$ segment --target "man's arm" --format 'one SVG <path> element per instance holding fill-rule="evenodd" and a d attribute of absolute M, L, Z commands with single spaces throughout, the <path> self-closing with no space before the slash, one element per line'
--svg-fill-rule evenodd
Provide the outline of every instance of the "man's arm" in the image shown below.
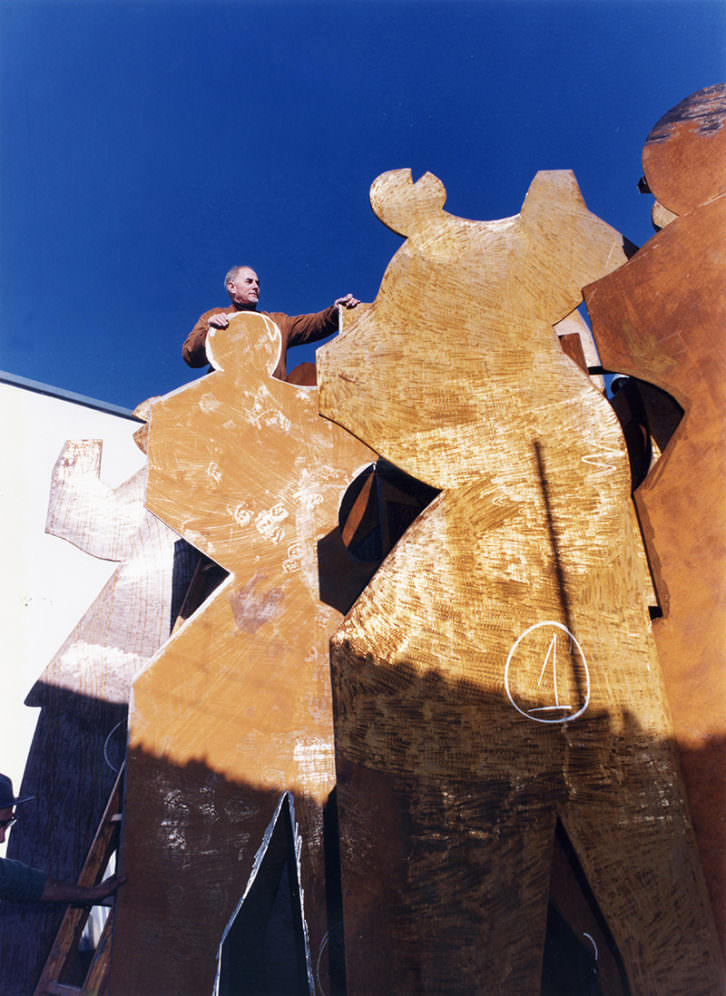
<path fill-rule="evenodd" d="M 86 887 L 62 883 L 48 878 L 40 898 L 40 902 L 59 902 L 68 904 L 91 905 L 98 905 L 117 890 L 126 881 L 126 877 L 113 876 L 93 887 Z"/>
<path fill-rule="evenodd" d="M 0 898 L 14 902 L 30 903 L 37 902 L 57 902 L 87 905 L 98 905 L 127 881 L 125 876 L 114 876 L 93 887 L 86 887 L 62 883 L 48 877 L 46 873 L 14 859 L 0 858 Z"/>
<path fill-rule="evenodd" d="M 204 313 L 196 323 L 183 345 L 182 356 L 187 365 L 193 368 L 200 368 L 208 363 L 206 352 L 206 341 L 208 333 L 210 327 L 225 328 L 229 323 L 226 308 L 214 308 Z"/>
<path fill-rule="evenodd" d="M 286 348 L 320 340 L 338 332 L 338 307 L 353 308 L 360 302 L 352 294 L 337 299 L 332 306 L 319 313 L 307 315 L 290 316 L 280 313 L 268 313 L 280 327 L 286 340 Z M 192 368 L 204 367 L 208 362 L 206 351 L 206 340 L 210 328 L 224 328 L 229 325 L 228 310 L 224 308 L 214 308 L 204 313 L 199 319 L 184 343 L 182 350 L 183 359 Z"/>
<path fill-rule="evenodd" d="M 338 331 L 339 325 L 338 308 L 343 307 L 350 309 L 355 307 L 360 303 L 352 294 L 336 299 L 332 306 L 319 313 L 289 317 L 288 322 L 287 348 L 313 342 L 334 334 Z M 277 320 L 275 314 L 271 314 L 272 320 Z M 278 325 L 282 326 L 278 320 Z"/>

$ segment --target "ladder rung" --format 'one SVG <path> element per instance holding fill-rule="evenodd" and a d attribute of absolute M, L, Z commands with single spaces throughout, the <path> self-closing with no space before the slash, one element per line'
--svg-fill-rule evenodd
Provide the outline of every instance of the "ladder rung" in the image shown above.
<path fill-rule="evenodd" d="M 69 903 L 67 907 L 36 987 L 32 996 L 75 996 L 86 991 L 97 992 L 104 987 L 110 965 L 112 909 L 107 918 L 99 943 L 82 988 L 58 982 L 77 942 L 79 932 L 87 919 L 90 906 L 81 908 Z M 114 825 L 122 821 L 120 791 L 122 769 L 118 774 L 98 828 L 78 879 L 79 884 L 91 885 L 99 873 L 103 871 L 110 854 L 115 848 L 114 840 L 118 832 Z M 85 986 L 92 978 L 92 987 L 86 990 Z M 99 905 L 106 905 L 105 900 Z"/>

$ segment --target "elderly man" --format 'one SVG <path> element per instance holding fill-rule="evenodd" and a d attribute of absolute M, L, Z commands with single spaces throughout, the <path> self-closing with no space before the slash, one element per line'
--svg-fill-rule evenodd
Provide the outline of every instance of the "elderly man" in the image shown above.
<path fill-rule="evenodd" d="M 99 905 L 124 882 L 125 878 L 112 877 L 93 887 L 86 887 L 61 883 L 49 878 L 46 873 L 15 860 L 0 857 L 0 899 L 16 902 L 58 902 L 81 905 Z M 32 797 L 14 797 L 12 782 L 7 776 L 0 774 L 0 843 L 5 841 L 7 831 L 18 821 L 13 811 L 15 807 L 29 801 Z"/>
<path fill-rule="evenodd" d="M 208 362 L 205 346 L 208 330 L 226 328 L 229 324 L 229 318 L 232 314 L 243 311 L 256 311 L 260 293 L 260 283 L 257 274 L 248 266 L 235 266 L 226 274 L 225 287 L 232 303 L 232 311 L 228 308 L 218 307 L 205 312 L 199 319 L 183 345 L 182 355 L 188 365 L 195 368 L 203 366 Z M 334 302 L 332 306 L 316 314 L 292 316 L 282 313 L 260 312 L 271 318 L 280 329 L 282 340 L 280 359 L 272 376 L 280 380 L 286 380 L 286 353 L 288 348 L 317 341 L 338 332 L 338 307 L 353 308 L 360 302 L 348 293 Z"/>

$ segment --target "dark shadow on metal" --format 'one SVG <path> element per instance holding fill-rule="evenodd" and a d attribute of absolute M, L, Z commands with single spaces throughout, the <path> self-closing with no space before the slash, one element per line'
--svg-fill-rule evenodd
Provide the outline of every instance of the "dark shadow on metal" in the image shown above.
<path fill-rule="evenodd" d="M 170 633 L 176 623 L 184 621 L 194 613 L 226 579 L 228 572 L 222 567 L 183 539 L 179 539 L 174 546 L 174 554 L 172 588 L 172 600 L 170 624 Z"/>
<path fill-rule="evenodd" d="M 325 806 L 323 816 L 323 834 L 325 858 L 326 893 L 328 932 L 328 952 L 330 987 L 330 996 L 345 996 L 346 989 L 343 916 L 338 815 L 337 802 L 337 789 L 333 789 Z M 313 965 L 316 984 L 322 990 L 318 978 L 318 965 Z"/>
<path fill-rule="evenodd" d="M 344 543 L 356 559 L 380 564 L 419 515 L 440 494 L 438 490 L 407 474 L 388 461 L 380 457 L 377 462 L 366 467 L 349 486 L 342 500 L 339 512 L 339 524 Z"/>
<path fill-rule="evenodd" d="M 550 499 L 542 450 L 539 440 L 534 440 L 533 444 L 537 466 L 538 478 L 545 508 L 548 532 L 552 551 L 561 607 L 567 629 L 570 634 L 574 634 L 574 630 L 561 555 Z M 573 681 L 577 692 L 577 701 L 585 701 L 586 694 L 579 668 L 572 666 Z"/>
<path fill-rule="evenodd" d="M 556 826 L 542 973 L 541 996 L 630 996 L 630 989 L 620 953 L 562 823 L 558 820 Z"/>

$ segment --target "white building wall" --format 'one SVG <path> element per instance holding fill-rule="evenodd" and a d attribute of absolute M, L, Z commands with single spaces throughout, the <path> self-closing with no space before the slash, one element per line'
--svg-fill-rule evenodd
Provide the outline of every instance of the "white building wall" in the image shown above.
<path fill-rule="evenodd" d="M 0 473 L 0 624 L 2 636 L 2 688 L 0 696 L 0 770 L 12 778 L 15 788 L 19 787 L 38 712 L 24 705 L 24 699 L 47 664 L 114 571 L 116 563 L 93 558 L 62 539 L 44 534 L 52 469 L 66 440 L 103 439 L 102 481 L 115 488 L 142 467 L 146 459 L 131 438 L 140 423 L 113 412 L 97 410 L 87 404 L 45 394 L 14 383 L 0 382 L 0 423 L 5 429 L 6 449 Z"/>

